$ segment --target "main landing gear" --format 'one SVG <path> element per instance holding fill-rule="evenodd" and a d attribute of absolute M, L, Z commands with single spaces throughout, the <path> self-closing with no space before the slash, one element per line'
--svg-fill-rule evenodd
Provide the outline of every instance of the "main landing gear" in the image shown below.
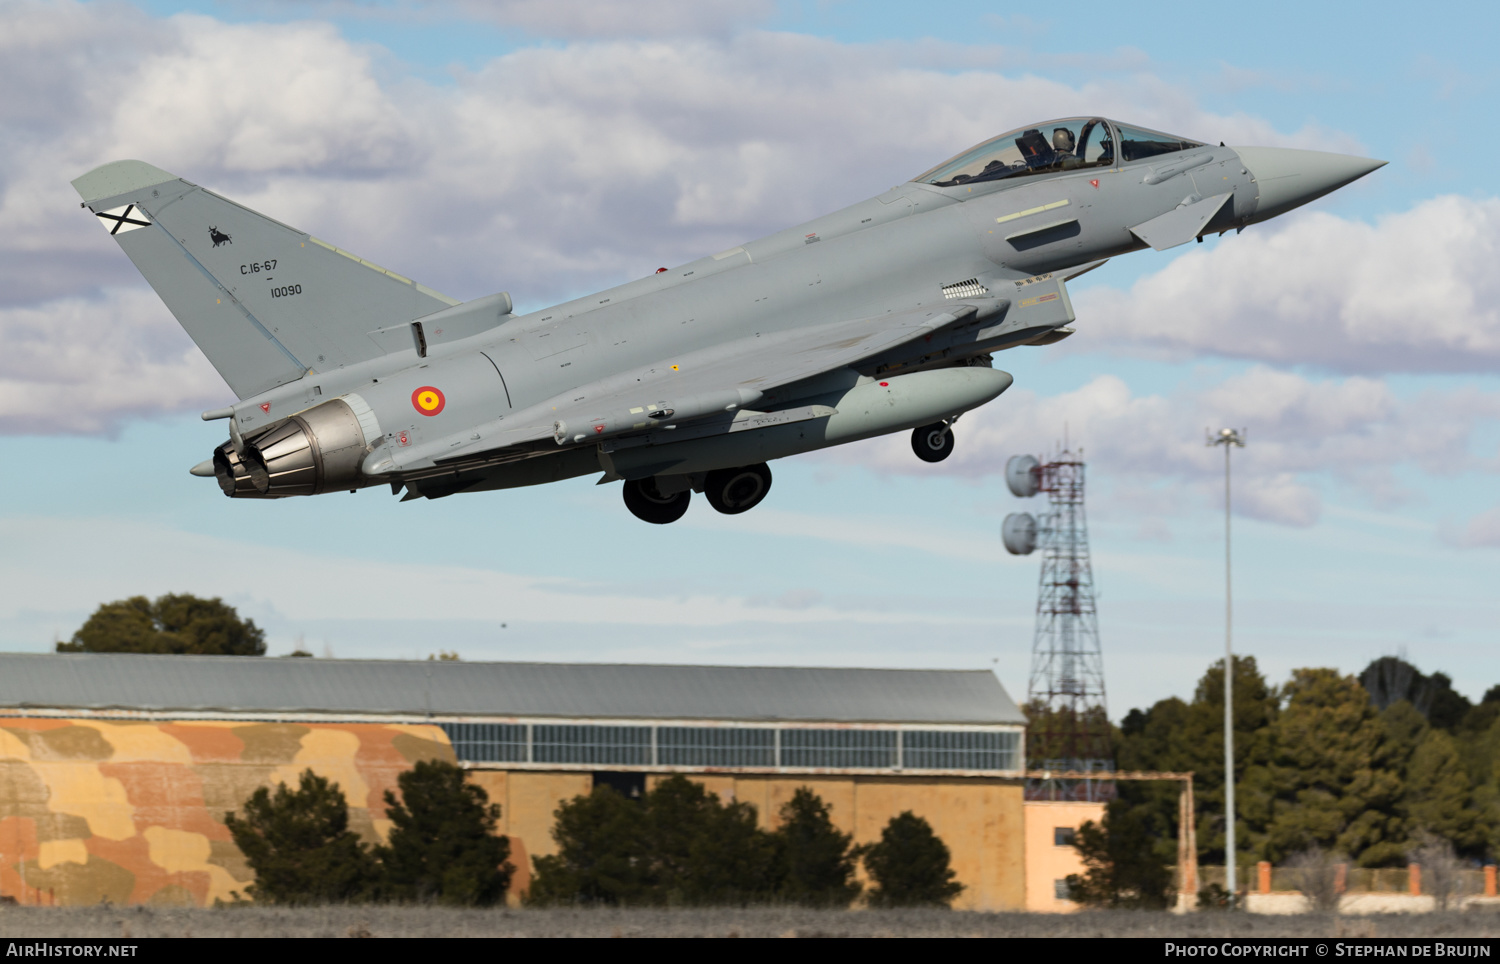
<path fill-rule="evenodd" d="M 724 514 L 739 514 L 752 508 L 765 498 L 771 488 L 772 474 L 766 463 L 751 466 L 720 470 L 709 473 L 705 478 L 703 491 L 711 506 L 717 511 Z"/>
<path fill-rule="evenodd" d="M 954 440 L 951 422 L 939 422 L 913 430 L 911 442 L 914 453 L 925 462 L 934 463 L 942 461 L 952 453 L 954 446 Z"/>
<path fill-rule="evenodd" d="M 655 524 L 666 524 L 677 521 L 686 513 L 691 497 L 691 489 L 684 488 L 669 495 L 661 494 L 657 478 L 650 477 L 643 479 L 625 481 L 623 493 L 625 503 L 630 512 L 643 521 Z"/>
<path fill-rule="evenodd" d="M 770 490 L 773 474 L 764 462 L 756 465 L 712 471 L 703 476 L 701 486 L 696 486 L 716 511 L 726 514 L 738 514 L 749 510 L 762 501 Z M 686 476 L 668 476 L 625 481 L 623 495 L 627 507 L 638 519 L 655 524 L 665 524 L 677 521 L 687 510 L 693 489 L 693 480 Z"/>

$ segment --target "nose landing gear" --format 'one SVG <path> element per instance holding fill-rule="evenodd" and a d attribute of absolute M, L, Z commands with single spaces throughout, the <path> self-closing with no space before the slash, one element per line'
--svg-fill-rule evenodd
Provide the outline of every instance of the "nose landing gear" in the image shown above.
<path fill-rule="evenodd" d="M 934 463 L 942 461 L 952 454 L 954 446 L 954 439 L 951 423 L 941 422 L 918 428 L 913 431 L 911 442 L 914 453 L 925 462 Z"/>

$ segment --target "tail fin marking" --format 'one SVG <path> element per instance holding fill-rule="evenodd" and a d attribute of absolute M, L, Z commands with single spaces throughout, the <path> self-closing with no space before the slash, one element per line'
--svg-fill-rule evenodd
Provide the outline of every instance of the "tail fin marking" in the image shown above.
<path fill-rule="evenodd" d="M 315 371 L 324 371 L 378 357 L 384 350 L 367 334 L 459 303 L 400 275 L 140 161 L 118 161 L 93 170 L 73 184 L 164 302 L 239 397 L 245 398 Z"/>

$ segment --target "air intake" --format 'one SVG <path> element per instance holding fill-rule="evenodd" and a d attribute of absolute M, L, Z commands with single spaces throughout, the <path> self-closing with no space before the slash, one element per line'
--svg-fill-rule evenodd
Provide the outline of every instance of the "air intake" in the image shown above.
<path fill-rule="evenodd" d="M 979 297 L 988 295 L 989 289 L 980 283 L 977 278 L 972 278 L 965 281 L 944 285 L 942 289 L 945 299 Z"/>

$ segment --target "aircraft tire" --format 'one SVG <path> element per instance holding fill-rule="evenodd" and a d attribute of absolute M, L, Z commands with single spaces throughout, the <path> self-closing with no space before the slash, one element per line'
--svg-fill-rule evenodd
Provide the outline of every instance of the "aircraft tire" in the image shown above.
<path fill-rule="evenodd" d="M 950 456 L 954 448 L 954 439 L 951 427 L 944 423 L 936 423 L 913 430 L 911 442 L 914 453 L 925 462 L 934 463 L 942 461 Z"/>
<path fill-rule="evenodd" d="M 691 500 L 691 490 L 685 490 L 670 496 L 661 496 L 657 490 L 654 478 L 625 481 L 623 489 L 624 501 L 630 512 L 643 521 L 654 524 L 668 524 L 676 521 L 684 515 Z"/>
<path fill-rule="evenodd" d="M 704 493 L 711 506 L 717 511 L 724 514 L 737 514 L 747 511 L 760 503 L 769 492 L 772 482 L 772 474 L 767 464 L 761 463 L 756 465 L 714 471 L 707 475 L 704 482 Z"/>

